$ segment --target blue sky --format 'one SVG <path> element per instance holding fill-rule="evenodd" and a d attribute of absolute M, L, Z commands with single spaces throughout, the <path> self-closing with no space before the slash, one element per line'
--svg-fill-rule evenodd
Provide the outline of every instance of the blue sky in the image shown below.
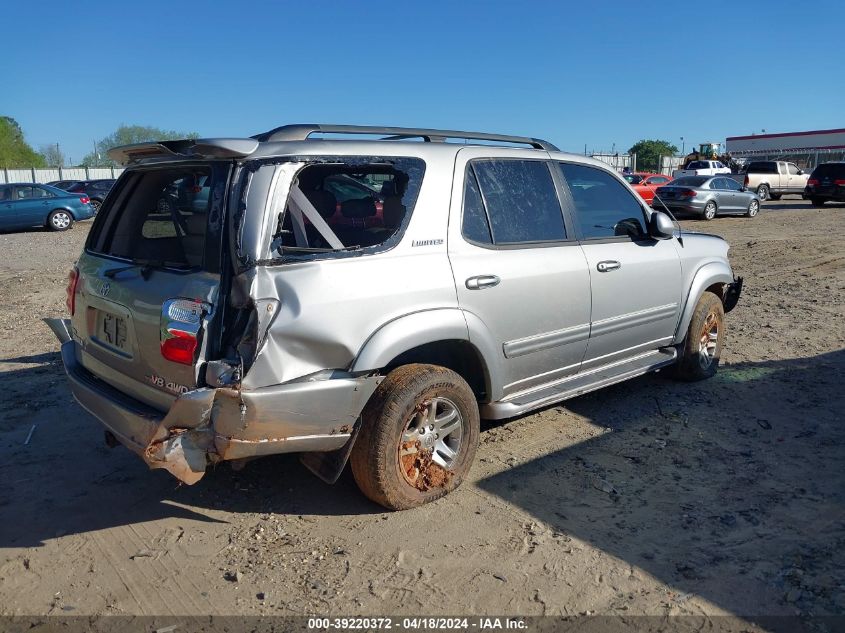
<path fill-rule="evenodd" d="M 196 132 L 208 136 L 247 136 L 288 122 L 316 122 L 441 127 L 540 136 L 570 151 L 626 149 L 640 138 L 660 138 L 686 145 L 743 134 L 845 127 L 845 3 L 821 0 L 622 2 L 459 2 L 423 1 L 193 2 L 146 0 L 139 2 L 12 2 L 2 10 L 5 29 L 0 44 L 4 81 L 0 93 L 0 114 L 17 118 L 32 146 L 57 142 L 74 162 L 122 123 Z"/>

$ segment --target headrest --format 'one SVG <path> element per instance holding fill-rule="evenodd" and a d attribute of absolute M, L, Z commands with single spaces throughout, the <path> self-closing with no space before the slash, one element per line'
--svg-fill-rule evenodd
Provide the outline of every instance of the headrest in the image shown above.
<path fill-rule="evenodd" d="M 341 208 L 342 215 L 347 218 L 364 218 L 376 215 L 375 201 L 371 198 L 363 198 L 361 199 L 351 199 L 342 203 Z"/>
<path fill-rule="evenodd" d="M 393 230 L 397 229 L 401 224 L 405 214 L 406 208 L 401 202 L 401 198 L 394 196 L 385 198 L 383 205 L 383 217 L 385 228 Z"/>
<path fill-rule="evenodd" d="M 386 197 L 395 196 L 399 195 L 395 180 L 390 180 L 384 182 L 381 189 L 381 194 Z"/>

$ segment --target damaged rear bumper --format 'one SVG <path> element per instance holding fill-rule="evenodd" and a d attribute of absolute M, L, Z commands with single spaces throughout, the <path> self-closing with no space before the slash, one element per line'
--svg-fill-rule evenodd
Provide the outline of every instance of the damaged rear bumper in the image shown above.
<path fill-rule="evenodd" d="M 361 411 L 381 379 L 377 376 L 349 377 L 297 382 L 251 390 L 203 387 L 181 394 L 165 414 L 134 399 L 95 376 L 77 361 L 76 343 L 68 333 L 66 321 L 52 319 L 47 322 L 61 342 L 61 355 L 74 397 L 86 410 L 97 418 L 121 443 L 140 456 L 152 468 L 164 468 L 186 484 L 193 484 L 203 476 L 209 463 L 290 452 L 324 452 L 340 449 L 348 442 Z"/>

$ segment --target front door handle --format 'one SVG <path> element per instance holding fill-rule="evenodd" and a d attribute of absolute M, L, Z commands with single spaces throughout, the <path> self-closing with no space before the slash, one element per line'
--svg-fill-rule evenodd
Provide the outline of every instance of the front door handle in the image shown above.
<path fill-rule="evenodd" d="M 621 268 L 621 264 L 619 261 L 611 260 L 605 260 L 607 261 L 602 261 L 597 264 L 597 270 L 600 272 L 609 272 Z"/>
<path fill-rule="evenodd" d="M 493 287 L 499 284 L 501 280 L 497 275 L 481 275 L 468 278 L 465 283 L 466 287 L 471 290 L 475 290 Z"/>

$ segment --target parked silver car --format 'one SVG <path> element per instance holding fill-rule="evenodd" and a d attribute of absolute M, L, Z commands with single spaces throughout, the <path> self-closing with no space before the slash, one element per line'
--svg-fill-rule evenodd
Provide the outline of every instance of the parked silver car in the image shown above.
<path fill-rule="evenodd" d="M 685 176 L 674 180 L 668 185 L 658 188 L 655 193 L 655 199 L 652 206 L 659 209 L 662 204 L 674 212 L 691 213 L 699 216 L 706 220 L 711 220 L 719 214 L 737 214 L 755 217 L 760 210 L 760 199 L 756 194 L 749 191 L 733 179 L 725 176 Z"/>
<path fill-rule="evenodd" d="M 300 451 L 306 465 L 327 481 L 334 482 L 348 461 L 363 493 L 388 508 L 405 509 L 436 499 L 457 487 L 470 469 L 479 439 L 480 418 L 507 418 L 670 365 L 686 381 L 714 375 L 725 338 L 724 314 L 737 303 L 743 282 L 730 271 L 727 243 L 718 237 L 678 232 L 668 216 L 648 208 L 619 176 L 598 160 L 563 153 L 540 139 L 441 130 L 298 125 L 281 127 L 249 139 L 207 139 L 148 143 L 111 150 L 111 158 L 129 165 L 99 213 L 68 284 L 69 320 L 53 320 L 74 397 L 106 426 L 108 441 L 128 446 L 154 468 L 164 468 L 188 484 L 201 479 L 209 463 Z M 369 195 L 338 201 L 326 184 L 339 176 L 379 184 L 379 204 Z M 383 140 L 316 140 L 319 133 L 383 135 Z M 485 141 L 478 145 L 441 142 L 447 138 Z"/>

